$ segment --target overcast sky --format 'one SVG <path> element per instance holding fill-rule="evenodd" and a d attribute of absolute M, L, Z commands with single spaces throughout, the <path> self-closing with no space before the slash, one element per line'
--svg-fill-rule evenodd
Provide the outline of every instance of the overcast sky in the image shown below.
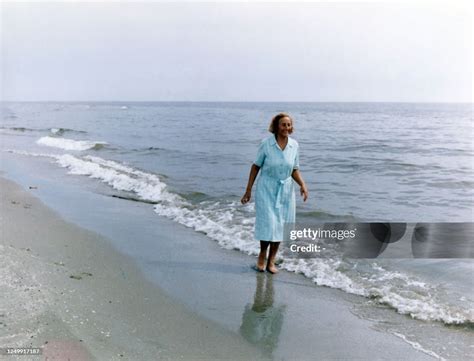
<path fill-rule="evenodd" d="M 2 4 L 2 91 L 4 100 L 115 100 L 256 101 L 427 101 L 472 102 L 472 9 L 448 2 L 434 4 L 394 3 L 116 3 L 74 3 Z"/>

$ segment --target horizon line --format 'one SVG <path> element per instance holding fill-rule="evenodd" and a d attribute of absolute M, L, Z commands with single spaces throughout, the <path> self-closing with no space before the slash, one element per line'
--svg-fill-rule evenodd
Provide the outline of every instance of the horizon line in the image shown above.
<path fill-rule="evenodd" d="M 472 104 L 474 101 L 309 101 L 271 100 L 193 100 L 3 100 L 2 98 L 1 103 L 15 102 L 20 103 L 406 103 L 429 104 L 437 103 L 450 104 Z"/>

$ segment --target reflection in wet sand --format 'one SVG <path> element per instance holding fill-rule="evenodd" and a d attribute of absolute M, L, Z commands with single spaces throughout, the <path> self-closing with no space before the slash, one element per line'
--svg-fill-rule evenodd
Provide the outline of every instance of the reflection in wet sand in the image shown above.
<path fill-rule="evenodd" d="M 242 336 L 252 343 L 260 347 L 270 355 L 277 345 L 282 326 L 286 305 L 274 306 L 275 294 L 273 286 L 273 276 L 267 273 L 256 273 L 256 289 L 253 302 L 246 305 L 242 318 L 242 323 L 240 329 Z"/>

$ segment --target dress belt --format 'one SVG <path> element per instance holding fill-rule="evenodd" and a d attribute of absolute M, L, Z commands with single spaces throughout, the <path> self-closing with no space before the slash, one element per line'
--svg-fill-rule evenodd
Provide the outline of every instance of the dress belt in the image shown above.
<path fill-rule="evenodd" d="M 291 182 L 292 178 L 291 176 L 287 178 L 282 180 L 278 180 L 278 188 L 275 203 L 275 208 L 281 208 L 282 204 L 281 203 L 282 194 L 285 183 L 286 184 L 290 182 Z"/>

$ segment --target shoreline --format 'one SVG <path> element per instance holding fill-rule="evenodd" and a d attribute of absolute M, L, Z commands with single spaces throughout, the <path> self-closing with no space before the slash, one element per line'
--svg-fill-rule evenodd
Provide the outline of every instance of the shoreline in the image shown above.
<path fill-rule="evenodd" d="M 0 347 L 42 347 L 44 357 L 78 357 L 85 360 L 161 359 L 166 360 L 182 359 L 186 360 L 211 359 L 265 359 L 258 349 L 249 344 L 240 336 L 228 331 L 208 320 L 199 317 L 174 301 L 142 275 L 140 270 L 125 256 L 114 250 L 102 236 L 65 221 L 35 197 L 10 180 L 0 177 L 1 199 L 2 204 L 0 225 L 1 233 L 0 251 L 3 291 L 0 295 Z"/>

